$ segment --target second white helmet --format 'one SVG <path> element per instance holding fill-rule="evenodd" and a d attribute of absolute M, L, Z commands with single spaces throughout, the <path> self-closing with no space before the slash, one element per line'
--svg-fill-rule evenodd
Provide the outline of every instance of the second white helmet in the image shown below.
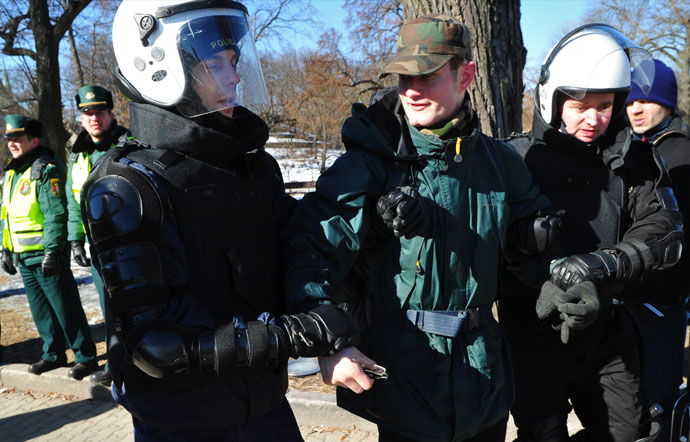
<path fill-rule="evenodd" d="M 611 26 L 599 24 L 591 24 L 577 28 L 569 33 L 551 49 L 542 66 L 535 96 L 537 109 L 545 121 L 555 127 L 560 123 L 559 92 L 575 99 L 581 99 L 589 92 L 593 93 L 612 92 L 618 96 L 627 95 L 633 81 L 644 91 L 649 91 L 654 77 L 654 67 L 651 55 Z"/>

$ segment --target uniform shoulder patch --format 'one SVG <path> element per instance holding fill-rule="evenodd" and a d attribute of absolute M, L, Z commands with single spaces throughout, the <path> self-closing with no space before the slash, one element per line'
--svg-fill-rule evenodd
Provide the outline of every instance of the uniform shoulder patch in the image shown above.
<path fill-rule="evenodd" d="M 57 197 L 61 197 L 62 195 L 62 186 L 60 185 L 61 180 L 58 178 L 51 178 L 50 181 L 50 189 L 51 193 Z"/>

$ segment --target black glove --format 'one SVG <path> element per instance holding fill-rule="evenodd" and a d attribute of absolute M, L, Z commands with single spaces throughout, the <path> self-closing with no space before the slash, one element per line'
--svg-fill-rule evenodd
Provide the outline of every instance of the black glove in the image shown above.
<path fill-rule="evenodd" d="M 51 250 L 45 250 L 44 255 L 41 266 L 42 272 L 43 277 L 50 277 L 55 275 L 59 273 L 60 267 L 60 257 L 59 252 Z"/>
<path fill-rule="evenodd" d="M 80 266 L 85 267 L 90 267 L 90 259 L 86 256 L 86 252 L 84 246 L 84 240 L 74 240 L 70 242 L 70 245 L 75 262 Z"/>
<path fill-rule="evenodd" d="M 16 269 L 13 263 L 13 253 L 7 250 L 2 250 L 1 255 L 1 264 L 2 268 L 7 274 L 12 275 L 16 274 Z"/>
<path fill-rule="evenodd" d="M 423 236 L 426 232 L 428 228 L 428 223 L 423 200 L 421 196 L 417 190 L 410 186 L 403 186 L 384 195 L 378 199 L 376 207 L 377 212 L 386 226 L 393 231 L 396 237 L 404 237 L 408 239 L 417 236 Z"/>
<path fill-rule="evenodd" d="M 591 281 L 586 281 L 574 285 L 565 292 L 557 296 L 557 307 L 563 322 L 561 330 L 561 340 L 566 344 L 569 339 L 570 330 L 578 330 L 583 329 L 591 325 L 597 318 L 600 311 L 600 304 L 596 287 Z"/>
<path fill-rule="evenodd" d="M 283 315 L 277 321 L 285 330 L 290 342 L 290 356 L 294 358 L 302 357 L 329 356 L 347 347 L 357 345 L 358 340 L 354 333 L 354 329 L 345 313 L 338 306 L 325 304 L 317 307 L 305 314 Z"/>
<path fill-rule="evenodd" d="M 619 263 L 623 263 L 623 259 L 617 258 L 616 249 L 603 249 L 589 253 L 570 256 L 555 266 L 551 273 L 550 281 L 563 290 L 566 290 L 575 284 L 585 281 L 591 281 L 596 285 L 615 278 L 618 271 L 618 267 Z"/>

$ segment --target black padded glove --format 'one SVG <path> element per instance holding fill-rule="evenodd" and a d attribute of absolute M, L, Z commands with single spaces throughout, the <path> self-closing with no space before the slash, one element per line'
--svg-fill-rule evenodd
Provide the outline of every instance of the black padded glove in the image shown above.
<path fill-rule="evenodd" d="M 588 281 L 573 285 L 565 292 L 561 294 L 557 295 L 557 308 L 560 313 L 560 317 L 563 321 L 561 331 L 561 342 L 568 343 L 570 331 L 583 329 L 591 325 L 597 318 L 600 311 L 600 304 L 596 287 L 593 282 Z"/>
<path fill-rule="evenodd" d="M 604 282 L 615 278 L 618 271 L 619 262 L 622 262 L 621 258 L 617 258 L 616 249 L 602 249 L 594 252 L 570 256 L 555 266 L 551 274 L 550 281 L 563 290 L 566 290 L 575 284 L 584 281 L 591 281 L 595 284 L 600 284 Z"/>
<path fill-rule="evenodd" d="M 86 267 L 90 267 L 91 263 L 90 264 L 90 259 L 86 256 L 86 252 L 84 246 L 84 240 L 74 240 L 69 243 L 71 248 L 73 257 L 75 261 L 79 266 Z"/>
<path fill-rule="evenodd" d="M 345 313 L 338 306 L 325 304 L 317 307 L 305 314 L 284 315 L 277 319 L 278 324 L 285 330 L 290 342 L 290 356 L 294 358 L 302 357 L 329 356 L 347 347 L 359 344 L 354 329 Z"/>
<path fill-rule="evenodd" d="M 428 228 L 428 222 L 422 197 L 417 190 L 410 186 L 403 186 L 384 195 L 378 199 L 376 207 L 377 212 L 386 226 L 393 231 L 396 237 L 404 237 L 408 239 L 417 236 L 423 236 L 426 232 Z"/>
<path fill-rule="evenodd" d="M 50 277 L 55 275 L 59 273 L 60 269 L 60 257 L 59 252 L 50 250 L 45 250 L 44 255 L 41 266 L 42 273 L 43 277 Z"/>
<path fill-rule="evenodd" d="M 7 274 L 12 275 L 16 274 L 16 269 L 13 263 L 13 253 L 7 250 L 1 250 L 1 259 L 0 263 L 3 269 Z"/>

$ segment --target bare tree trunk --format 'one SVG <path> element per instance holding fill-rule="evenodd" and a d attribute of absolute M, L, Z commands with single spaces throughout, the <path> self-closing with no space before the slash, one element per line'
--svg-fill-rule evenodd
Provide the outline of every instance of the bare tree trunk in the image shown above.
<path fill-rule="evenodd" d="M 62 120 L 62 109 L 59 64 L 58 58 L 59 52 L 58 48 L 59 40 L 55 38 L 49 16 L 47 2 L 43 0 L 30 0 L 29 14 L 30 20 L 29 25 L 33 33 L 36 49 L 36 79 L 38 95 L 38 106 L 39 112 L 38 119 L 43 123 L 45 144 L 53 149 L 65 159 L 65 145 L 69 137 L 68 133 L 64 128 Z"/>
<path fill-rule="evenodd" d="M 73 31 L 71 26 L 68 31 L 68 37 L 73 67 L 80 87 L 85 85 L 84 73 L 82 68 L 81 63 L 77 49 Z"/>
<path fill-rule="evenodd" d="M 81 63 L 74 36 L 73 27 L 69 26 L 67 34 L 69 42 L 72 62 L 73 67 L 78 83 L 80 87 L 85 85 L 84 78 L 84 73 L 82 68 Z M 66 9 L 67 7 L 66 0 L 62 0 L 63 7 Z"/>
<path fill-rule="evenodd" d="M 472 54 L 477 66 L 477 73 L 470 89 L 470 96 L 481 121 L 483 132 L 496 137 L 506 137 L 512 132 L 522 130 L 522 101 L 524 88 L 522 74 L 526 59 L 526 51 L 524 47 L 520 25 L 520 0 L 403 0 L 403 9 L 406 20 L 431 13 L 442 13 L 457 18 L 468 26 L 472 35 Z"/>

